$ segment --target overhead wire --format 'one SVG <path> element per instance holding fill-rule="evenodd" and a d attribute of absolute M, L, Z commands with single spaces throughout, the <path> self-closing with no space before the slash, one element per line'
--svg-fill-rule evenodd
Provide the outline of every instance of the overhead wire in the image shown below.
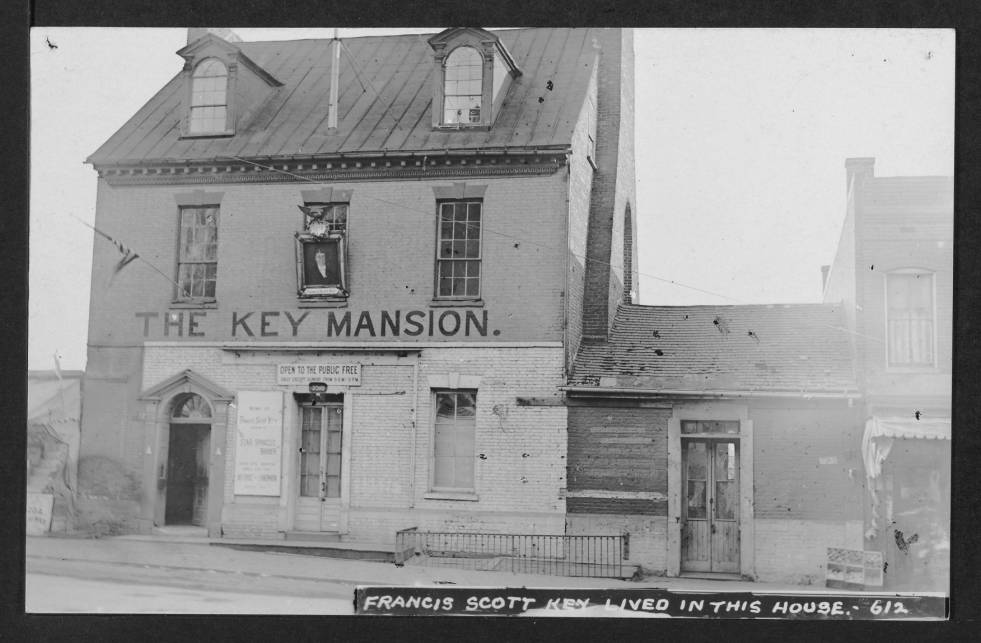
<path fill-rule="evenodd" d="M 477 224 L 466 223 L 460 222 L 467 227 L 476 227 L 484 232 L 488 232 L 521 243 L 525 243 L 545 249 L 566 252 L 583 261 L 584 266 L 588 261 L 613 268 L 613 264 L 598 258 L 593 258 L 573 252 L 567 248 L 543 244 Z M 740 305 L 760 305 L 681 282 L 638 270 L 637 275 L 647 277 L 682 288 L 699 292 L 732 301 Z M 319 185 L 325 183 L 271 165 L 267 165 L 232 155 L 230 159 L 252 165 L 261 169 L 271 170 L 297 179 L 309 183 Z M 433 212 L 414 208 L 404 203 L 398 203 L 365 194 L 365 198 L 397 207 L 406 210 L 431 216 L 435 216 Z M 844 327 L 821 324 L 831 329 L 847 333 L 859 337 L 883 343 L 884 339 L 860 333 Z"/>

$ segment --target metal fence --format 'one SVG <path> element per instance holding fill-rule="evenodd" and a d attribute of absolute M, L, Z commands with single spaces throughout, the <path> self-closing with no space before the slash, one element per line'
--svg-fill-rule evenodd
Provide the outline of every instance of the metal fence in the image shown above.
<path fill-rule="evenodd" d="M 623 564 L 629 555 L 629 534 L 615 535 L 555 535 L 423 532 L 414 527 L 396 532 L 395 565 L 439 566 L 484 571 L 502 571 L 516 573 L 590 577 L 625 578 L 633 573 L 632 566 Z"/>

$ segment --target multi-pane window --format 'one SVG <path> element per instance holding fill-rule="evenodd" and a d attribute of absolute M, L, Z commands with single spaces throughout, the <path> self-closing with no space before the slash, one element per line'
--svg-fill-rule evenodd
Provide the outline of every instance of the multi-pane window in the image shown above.
<path fill-rule="evenodd" d="M 213 299 L 215 294 L 217 263 L 217 227 L 219 210 L 218 206 L 204 206 L 200 207 L 181 207 L 180 212 L 180 230 L 178 268 L 178 299 Z"/>
<path fill-rule="evenodd" d="M 443 124 L 468 124 L 479 123 L 481 119 L 481 109 L 483 66 L 483 58 L 477 50 L 471 47 L 458 47 L 446 58 L 444 93 L 444 105 Z"/>
<path fill-rule="evenodd" d="M 225 132 L 227 128 L 227 87 L 228 75 L 226 67 L 217 59 L 207 59 L 198 65 L 193 72 L 191 87 L 191 102 L 188 127 L 189 133 L 194 134 Z"/>
<path fill-rule="evenodd" d="M 440 491 L 472 491 L 474 487 L 474 478 L 476 399 L 476 391 L 464 392 L 439 392 L 435 394 L 436 413 L 435 417 L 433 463 L 433 489 Z"/>
<path fill-rule="evenodd" d="M 304 209 L 304 228 L 313 235 L 324 236 L 333 233 L 345 233 L 347 229 L 348 203 L 324 204 L 307 204 Z"/>
<path fill-rule="evenodd" d="M 476 298 L 480 296 L 481 244 L 481 201 L 451 201 L 439 203 L 439 216 L 437 258 L 437 298 Z"/>
<path fill-rule="evenodd" d="M 887 275 L 886 280 L 888 362 L 890 366 L 931 366 L 934 362 L 933 276 L 930 272 L 902 272 Z"/>

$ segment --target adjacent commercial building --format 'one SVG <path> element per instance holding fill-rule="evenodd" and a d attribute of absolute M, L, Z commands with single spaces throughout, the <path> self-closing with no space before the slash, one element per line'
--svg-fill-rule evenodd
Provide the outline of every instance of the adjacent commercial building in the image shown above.
<path fill-rule="evenodd" d="M 861 447 L 867 483 L 864 536 L 866 548 L 885 552 L 887 586 L 899 589 L 948 589 L 949 565 L 953 267 L 953 177 L 940 176 L 908 177 L 875 177 L 873 158 L 857 158 L 846 161 L 848 208 L 836 257 L 827 275 L 824 300 L 838 302 L 846 312 L 863 399 L 863 435 Z"/>

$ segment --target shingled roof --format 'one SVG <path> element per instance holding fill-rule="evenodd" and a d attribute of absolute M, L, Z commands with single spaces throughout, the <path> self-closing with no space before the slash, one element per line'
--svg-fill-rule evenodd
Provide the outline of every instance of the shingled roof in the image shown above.
<path fill-rule="evenodd" d="M 826 304 L 792 304 L 784 305 L 698 306 L 668 307 L 625 305 L 619 307 L 608 341 L 584 341 L 575 362 L 569 385 L 575 389 L 634 389 L 655 392 L 734 393 L 855 394 L 857 390 L 851 357 L 850 344 L 842 313 L 834 306 Z"/>
<path fill-rule="evenodd" d="M 182 79 L 179 73 L 87 160 L 95 165 L 157 161 L 196 161 L 236 156 L 259 158 L 376 152 L 403 153 L 469 149 L 562 149 L 569 146 L 604 30 L 539 28 L 496 31 L 521 69 L 492 128 L 449 131 L 432 128 L 433 50 L 426 41 L 432 34 L 344 38 L 339 71 L 339 117 L 336 132 L 327 132 L 327 113 L 331 62 L 330 39 L 234 43 L 249 59 L 281 83 L 246 122 L 238 124 L 235 136 L 220 138 L 180 138 Z"/>

